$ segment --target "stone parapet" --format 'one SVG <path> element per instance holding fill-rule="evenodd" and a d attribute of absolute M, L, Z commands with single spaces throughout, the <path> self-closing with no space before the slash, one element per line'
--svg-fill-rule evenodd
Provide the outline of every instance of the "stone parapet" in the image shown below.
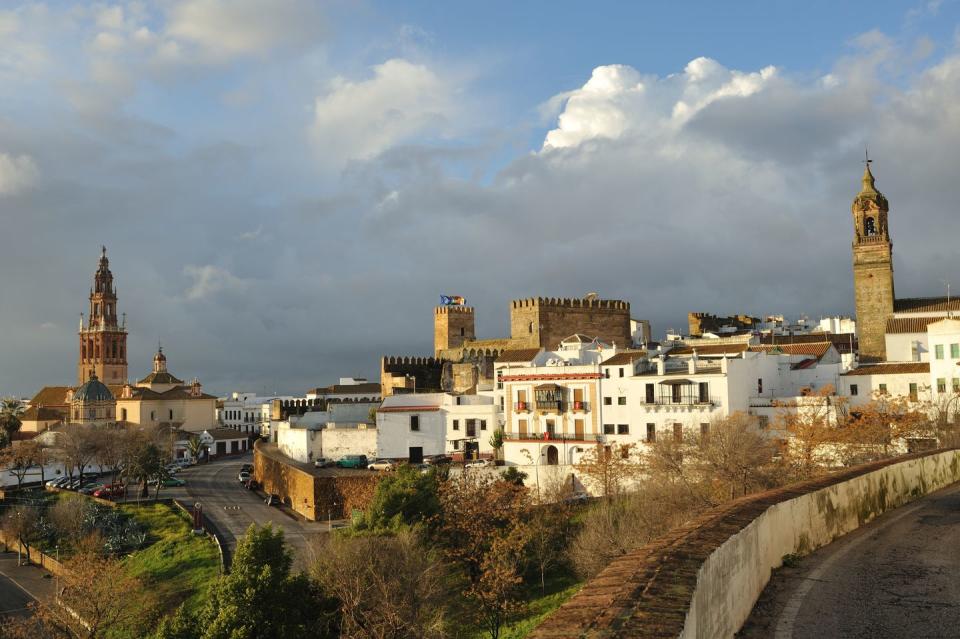
<path fill-rule="evenodd" d="M 607 639 L 633 637 L 731 637 L 741 628 L 774 569 L 780 566 L 786 555 L 808 553 L 865 524 L 878 515 L 960 480 L 960 448 L 910 455 L 859 466 L 813 480 L 741 498 L 710 511 L 644 547 L 614 561 L 529 635 L 532 639 Z"/>

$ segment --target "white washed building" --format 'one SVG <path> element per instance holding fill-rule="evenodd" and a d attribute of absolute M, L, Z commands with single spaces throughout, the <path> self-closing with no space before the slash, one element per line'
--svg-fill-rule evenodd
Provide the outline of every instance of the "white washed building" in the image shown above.
<path fill-rule="evenodd" d="M 493 397 L 484 395 L 456 395 L 448 393 L 424 393 L 388 396 L 377 411 L 378 457 L 408 460 L 412 463 L 419 463 L 425 457 L 436 455 L 449 455 L 455 459 L 473 459 L 479 457 L 492 457 L 494 451 L 489 439 L 498 425 L 498 411 Z"/>

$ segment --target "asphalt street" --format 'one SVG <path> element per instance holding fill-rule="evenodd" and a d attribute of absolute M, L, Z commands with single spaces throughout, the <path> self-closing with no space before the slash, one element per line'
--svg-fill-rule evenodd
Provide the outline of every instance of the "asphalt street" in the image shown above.
<path fill-rule="evenodd" d="M 27 615 L 27 605 L 38 599 L 45 599 L 53 595 L 55 580 L 47 573 L 38 567 L 31 565 L 18 566 L 18 555 L 13 552 L 0 552 L 0 616 L 9 615 Z"/>
<path fill-rule="evenodd" d="M 775 573 L 739 636 L 743 638 L 801 639 L 850 638 L 960 638 L 960 485 L 954 485 L 890 512 L 802 559 L 793 567 L 783 567 Z"/>
<path fill-rule="evenodd" d="M 269 522 L 284 531 L 286 540 L 293 551 L 295 569 L 308 570 L 313 558 L 313 546 L 318 537 L 328 531 L 326 522 L 310 522 L 302 520 L 280 508 L 267 506 L 260 495 L 243 487 L 237 477 L 243 463 L 252 463 L 252 453 L 241 456 L 190 467 L 176 474 L 187 481 L 186 487 L 177 489 L 164 489 L 161 494 L 180 499 L 188 503 L 201 503 L 205 513 L 218 529 L 231 557 L 233 556 L 237 541 L 252 523 L 262 525 Z"/>

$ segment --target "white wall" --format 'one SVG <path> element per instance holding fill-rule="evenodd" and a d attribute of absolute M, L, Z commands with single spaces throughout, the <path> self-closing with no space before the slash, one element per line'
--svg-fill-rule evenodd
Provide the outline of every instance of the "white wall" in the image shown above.
<path fill-rule="evenodd" d="M 902 361 L 906 362 L 913 361 L 930 361 L 927 332 L 922 333 L 888 333 L 885 335 L 886 357 L 888 361 Z M 914 358 L 914 348 L 916 344 L 920 344 L 917 350 L 917 359 Z"/>
<path fill-rule="evenodd" d="M 423 456 L 445 454 L 446 426 L 444 414 L 439 410 L 432 411 L 386 412 L 381 411 L 377 413 L 377 428 L 379 432 L 377 447 L 377 456 L 387 458 L 408 458 L 410 447 L 422 447 Z M 419 431 L 410 430 L 411 416 L 417 416 L 419 420 Z"/>

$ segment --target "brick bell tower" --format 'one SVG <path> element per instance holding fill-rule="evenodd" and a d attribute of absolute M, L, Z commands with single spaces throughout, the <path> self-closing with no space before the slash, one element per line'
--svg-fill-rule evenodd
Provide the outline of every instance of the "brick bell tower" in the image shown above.
<path fill-rule="evenodd" d="M 126 338 L 125 317 L 123 322 L 118 323 L 116 290 L 113 285 L 113 278 L 110 270 L 105 247 L 103 247 L 97 272 L 94 277 L 94 285 L 90 292 L 89 301 L 89 312 L 86 327 L 81 313 L 79 340 L 78 384 L 82 384 L 89 380 L 94 373 L 104 384 L 123 384 L 127 379 Z"/>
<path fill-rule="evenodd" d="M 888 201 L 875 187 L 875 180 L 870 168 L 871 159 L 866 158 L 861 190 L 855 198 L 851 207 L 855 233 L 852 245 L 857 332 L 861 359 L 869 361 L 886 360 L 885 331 L 887 319 L 892 316 L 894 309 L 894 279 L 892 259 L 892 246 L 888 226 Z"/>

